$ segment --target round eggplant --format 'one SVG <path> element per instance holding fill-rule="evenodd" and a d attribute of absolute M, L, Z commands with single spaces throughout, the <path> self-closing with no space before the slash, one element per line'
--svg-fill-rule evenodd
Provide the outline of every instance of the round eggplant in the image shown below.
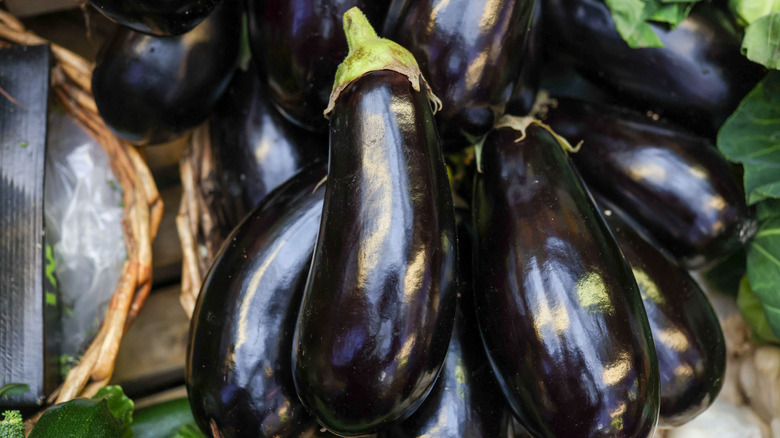
<path fill-rule="evenodd" d="M 113 21 L 132 30 L 155 36 L 177 36 L 190 30 L 206 18 L 222 0 L 89 0 L 90 4 L 102 14 Z"/>
<path fill-rule="evenodd" d="M 99 112 L 106 124 L 119 136 L 137 145 L 155 144 L 173 140 L 204 121 L 212 112 L 218 100 L 227 87 L 238 61 L 240 35 L 240 10 L 236 7 L 237 0 L 225 0 L 209 17 L 189 32 L 177 37 L 156 37 L 142 34 L 121 27 L 103 47 L 92 77 L 92 89 Z"/>
<path fill-rule="evenodd" d="M 327 160 L 328 136 L 317 136 L 290 123 L 276 109 L 271 101 L 267 86 L 261 79 L 254 64 L 250 63 L 249 70 L 237 70 L 228 89 L 218 104 L 210 123 L 214 167 L 218 186 L 209 193 L 219 215 L 219 222 L 225 231 L 224 236 L 233 229 L 244 216 L 272 190 L 290 178 L 306 165 L 317 160 Z"/>
<path fill-rule="evenodd" d="M 740 247 L 753 229 L 740 185 L 734 180 L 729 164 L 704 138 L 693 136 L 671 126 L 660 123 L 644 115 L 615 107 L 567 99 L 558 99 L 558 105 L 545 119 L 556 132 L 572 142 L 584 142 L 581 151 L 571 156 L 586 183 L 633 217 L 657 239 L 661 245 L 691 268 L 697 268 Z"/>
<path fill-rule="evenodd" d="M 485 140 L 481 159 L 482 171 L 476 178 L 473 211 L 476 236 L 474 282 L 476 310 L 485 349 L 503 392 L 522 424 L 536 437 L 652 437 L 659 410 L 659 384 L 658 365 L 649 326 L 640 295 L 630 269 L 613 238 L 553 135 L 534 123 L 521 132 L 509 127 L 492 130 Z M 514 121 L 500 122 L 498 126 L 513 126 Z"/>
<path fill-rule="evenodd" d="M 319 427 L 298 401 L 292 379 L 290 356 L 293 334 L 304 286 L 316 239 L 325 190 L 317 187 L 326 174 L 325 162 L 310 165 L 267 197 L 233 232 L 222 247 L 203 283 L 192 319 L 186 366 L 186 383 L 193 414 L 200 428 L 207 434 L 222 437 L 296 437 L 317 431 Z"/>
<path fill-rule="evenodd" d="M 419 70 L 410 76 L 374 64 L 368 69 L 346 78 L 337 75 L 330 125 L 330 161 L 321 226 L 295 334 L 293 357 L 294 382 L 301 401 L 323 426 L 341 436 L 355 436 L 373 433 L 413 414 L 430 391 L 445 359 L 454 320 L 457 290 L 455 278 L 456 258 L 455 225 L 451 194 L 428 96 L 411 82 L 419 79 Z M 387 54 L 401 56 L 405 63 L 411 56 L 395 43 L 378 38 L 356 7 L 343 16 L 351 53 L 339 68 L 340 73 L 353 74 L 369 45 L 372 60 L 387 60 Z"/>
<path fill-rule="evenodd" d="M 733 111 L 741 100 L 763 75 L 764 71 L 762 67 L 747 60 L 740 52 L 742 39 L 736 27 L 723 12 L 712 6 L 701 4 L 694 9 L 688 18 L 671 30 L 659 25 L 650 24 L 665 47 L 636 49 L 630 48 L 618 33 L 608 8 L 602 0 L 551 0 L 545 4 L 546 34 L 559 39 L 567 52 L 574 57 L 580 70 L 595 82 L 601 84 L 619 94 L 622 101 L 628 101 L 642 111 L 651 110 L 664 115 L 689 129 L 708 135 L 713 134 Z"/>
<path fill-rule="evenodd" d="M 249 21 L 250 43 L 254 57 L 259 63 L 267 76 L 271 94 L 281 112 L 291 121 L 309 130 L 327 132 L 328 122 L 322 115 L 328 103 L 337 67 L 347 54 L 347 44 L 342 31 L 342 15 L 352 7 L 358 6 L 375 26 L 383 22 L 389 6 L 390 0 L 247 0 L 247 12 Z"/>
<path fill-rule="evenodd" d="M 724 337 L 717 317 L 708 299 L 686 270 L 678 265 L 673 258 L 655 244 L 647 233 L 620 210 L 602 197 L 596 196 L 597 203 L 632 269 L 640 291 L 655 343 L 660 377 L 660 406 L 659 425 L 663 427 L 676 427 L 690 421 L 713 403 L 723 384 L 726 365 L 726 351 Z"/>
<path fill-rule="evenodd" d="M 493 124 L 495 111 L 507 103 L 521 68 L 524 43 L 532 14 L 534 0 L 420 0 L 409 3 L 391 38 L 410 50 L 420 64 L 423 74 L 430 82 L 432 90 L 442 99 L 442 110 L 436 117 L 444 148 L 450 152 L 471 145 L 469 138 L 478 137 L 486 133 Z"/>

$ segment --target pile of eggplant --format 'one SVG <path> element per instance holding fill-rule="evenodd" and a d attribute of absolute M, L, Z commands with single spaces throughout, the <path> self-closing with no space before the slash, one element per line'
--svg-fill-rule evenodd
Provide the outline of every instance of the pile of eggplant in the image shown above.
<path fill-rule="evenodd" d="M 209 122 L 217 162 L 220 226 L 231 230 L 204 280 L 192 320 L 185 378 L 194 417 L 205 434 L 215 437 L 651 437 L 657 429 L 684 425 L 711 405 L 723 384 L 726 354 L 722 330 L 707 297 L 690 275 L 741 248 L 755 227 L 738 180 L 740 174 L 712 146 L 713 133 L 765 71 L 739 55 L 739 33 L 715 4 L 697 4 L 686 23 L 672 30 L 657 27 L 665 48 L 632 50 L 622 41 L 602 0 L 175 0 L 168 1 L 90 0 L 123 27 L 103 50 L 93 75 L 93 90 L 100 115 L 117 134 L 140 146 L 167 141 Z"/>

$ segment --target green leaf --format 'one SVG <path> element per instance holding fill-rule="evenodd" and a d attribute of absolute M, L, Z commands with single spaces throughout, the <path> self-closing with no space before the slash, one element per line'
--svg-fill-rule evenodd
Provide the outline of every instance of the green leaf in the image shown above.
<path fill-rule="evenodd" d="M 169 438 L 174 435 L 184 426 L 195 421 L 187 397 L 171 400 L 145 407 L 134 412 L 133 417 L 133 422 L 131 426 L 135 438 Z"/>
<path fill-rule="evenodd" d="M 740 283 L 739 292 L 737 298 L 737 304 L 746 322 L 751 329 L 753 341 L 761 343 L 780 343 L 780 339 L 775 335 L 770 326 L 763 308 L 759 299 L 752 291 L 746 275 Z"/>
<path fill-rule="evenodd" d="M 780 69 L 780 12 L 775 12 L 757 19 L 746 28 L 742 46 L 742 52 L 748 59 L 772 69 Z"/>
<path fill-rule="evenodd" d="M 757 204 L 756 209 L 756 218 L 761 222 L 762 222 L 774 217 L 780 216 L 780 199 L 768 199 Z"/>
<path fill-rule="evenodd" d="M 775 12 L 780 12 L 780 0 L 729 0 L 729 8 L 732 10 L 733 14 L 746 24 L 749 24 L 764 16 L 768 15 Z"/>
<path fill-rule="evenodd" d="M 125 429 L 121 423 L 110 411 L 107 400 L 103 399 L 99 401 L 86 399 L 76 399 L 50 407 L 40 418 L 28 438 L 116 438 L 125 436 Z"/>
<path fill-rule="evenodd" d="M 732 162 L 742 163 L 744 167 L 744 185 L 749 204 L 753 204 L 768 198 L 780 198 L 780 72 L 770 71 L 767 75 L 742 101 L 736 110 L 722 126 L 717 137 L 717 148 Z"/>
<path fill-rule="evenodd" d="M 133 420 L 134 402 L 125 395 L 121 387 L 116 385 L 101 387 L 92 399 L 97 400 L 105 399 L 112 414 L 121 422 L 123 426 L 129 428 L 129 427 Z"/>
<path fill-rule="evenodd" d="M 746 253 L 742 250 L 734 252 L 726 258 L 707 270 L 703 275 L 714 289 L 723 294 L 736 297 L 739 290 L 741 281 L 745 274 L 746 270 Z"/>
<path fill-rule="evenodd" d="M 207 438 L 193 422 L 184 426 L 178 431 L 176 435 L 175 435 L 170 438 Z"/>
<path fill-rule="evenodd" d="M 28 384 L 20 383 L 10 383 L 0 387 L 0 398 L 4 397 L 24 394 L 30 391 L 30 388 Z"/>
<path fill-rule="evenodd" d="M 750 244 L 747 253 L 747 275 L 752 291 L 760 301 L 769 324 L 775 334 L 780 336 L 780 216 L 776 216 L 762 223 Z"/>
<path fill-rule="evenodd" d="M 669 24 L 674 28 L 687 18 L 688 15 L 694 4 L 689 2 L 679 2 L 675 3 L 670 3 L 659 5 L 658 9 L 651 15 L 647 17 L 647 20 L 665 23 Z"/>

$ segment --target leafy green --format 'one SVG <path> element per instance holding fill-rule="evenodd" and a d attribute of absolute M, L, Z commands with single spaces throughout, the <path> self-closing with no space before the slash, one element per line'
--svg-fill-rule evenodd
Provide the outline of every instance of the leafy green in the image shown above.
<path fill-rule="evenodd" d="M 0 398 L 4 397 L 24 394 L 30 391 L 30 388 L 28 384 L 20 383 L 10 383 L 0 387 Z"/>
<path fill-rule="evenodd" d="M 190 406 L 187 396 L 179 399 L 170 400 L 145 407 L 136 411 L 133 415 L 133 422 L 131 426 L 135 438 L 169 438 L 173 436 L 184 426 L 195 421 Z"/>
<path fill-rule="evenodd" d="M 776 216 L 765 221 L 761 224 L 748 249 L 747 258 L 747 275 L 752 291 L 760 301 L 767 319 L 775 334 L 780 337 L 780 217 Z"/>
<path fill-rule="evenodd" d="M 742 53 L 750 60 L 772 69 L 780 69 L 780 12 L 775 12 L 758 18 L 746 27 L 742 47 Z"/>
<path fill-rule="evenodd" d="M 768 198 L 780 198 L 780 71 L 771 71 L 743 100 L 737 109 L 724 124 L 718 133 L 717 140 L 718 149 L 731 161 L 744 164 L 744 185 L 749 204 L 753 204 Z"/>
<path fill-rule="evenodd" d="M 15 410 L 3 412 L 3 420 L 0 421 L 0 438 L 24 438 L 24 424 L 20 412 Z"/>
<path fill-rule="evenodd" d="M 756 295 L 752 291 L 747 277 L 744 277 L 740 283 L 739 292 L 737 298 L 737 304 L 745 320 L 751 329 L 752 338 L 754 342 L 765 343 L 780 343 L 780 338 L 778 338 L 772 330 L 760 301 Z"/>
<path fill-rule="evenodd" d="M 737 18 L 746 25 L 752 23 L 758 19 L 769 14 L 780 11 L 780 0 L 729 0 L 729 7 Z"/>
<path fill-rule="evenodd" d="M 664 23 L 674 28 L 686 18 L 696 2 L 701 0 L 604 0 L 609 8 L 617 30 L 630 47 L 637 48 L 663 47 L 663 44 L 648 22 Z"/>
<path fill-rule="evenodd" d="M 112 386 L 101 387 L 93 398 L 95 400 L 105 399 L 112 414 L 115 417 L 121 422 L 124 427 L 129 429 L 129 427 L 133 420 L 134 402 L 124 394 L 121 387 L 116 385 Z M 132 433 L 128 436 L 132 437 Z"/>
<path fill-rule="evenodd" d="M 746 272 L 746 253 L 742 249 L 733 253 L 723 260 L 719 261 L 716 265 L 706 271 L 704 276 L 709 284 L 720 293 L 730 296 L 736 297 L 740 287 L 740 283 Z"/>
<path fill-rule="evenodd" d="M 170 438 L 207 438 L 194 423 L 184 425 L 181 429 L 178 430 L 177 434 Z"/>

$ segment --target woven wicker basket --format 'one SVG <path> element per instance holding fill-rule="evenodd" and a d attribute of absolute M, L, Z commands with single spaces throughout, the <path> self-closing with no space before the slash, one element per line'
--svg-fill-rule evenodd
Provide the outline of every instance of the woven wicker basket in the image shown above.
<path fill-rule="evenodd" d="M 55 61 L 51 74 L 52 86 L 58 104 L 91 135 L 95 138 L 108 154 L 111 168 L 123 190 L 124 214 L 122 223 L 128 257 L 123 266 L 120 280 L 114 291 L 102 326 L 77 365 L 69 372 L 63 385 L 49 398 L 49 402 L 63 402 L 80 396 L 89 397 L 108 382 L 112 375 L 121 339 L 140 311 L 152 285 L 152 256 L 151 243 L 156 234 L 162 217 L 163 205 L 150 171 L 142 155 L 143 151 L 116 137 L 104 123 L 98 113 L 91 91 L 91 79 L 93 66 L 85 59 L 28 31 L 17 18 L 0 9 L 0 47 L 49 44 Z"/>

